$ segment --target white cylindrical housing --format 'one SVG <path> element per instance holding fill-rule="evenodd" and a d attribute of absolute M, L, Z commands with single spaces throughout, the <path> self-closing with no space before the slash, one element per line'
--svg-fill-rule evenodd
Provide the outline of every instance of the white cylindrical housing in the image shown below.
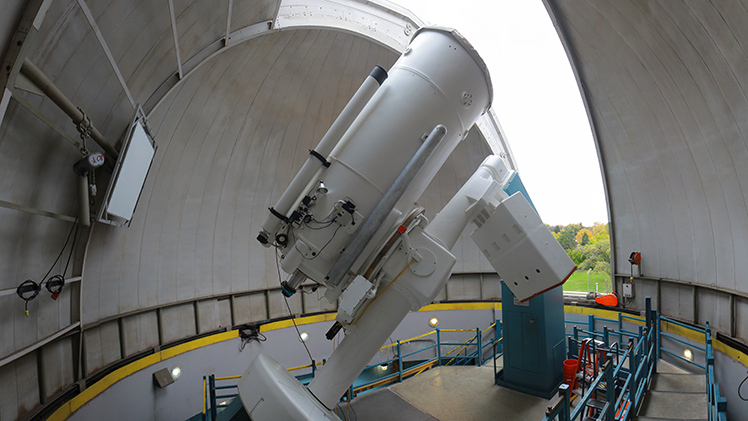
<path fill-rule="evenodd" d="M 426 227 L 426 232 L 448 249 L 452 248 L 467 225 L 483 207 L 470 205 L 478 204 L 480 200 L 485 200 L 489 193 L 494 201 L 493 207 L 509 196 L 502 190 L 509 177 L 514 171 L 509 169 L 501 158 L 496 155 L 490 155 L 482 163 L 470 178 L 440 211 L 435 219 Z"/>
<path fill-rule="evenodd" d="M 269 235 L 274 235 L 283 221 L 277 216 L 287 216 L 295 202 L 303 192 L 304 188 L 323 165 L 325 160 L 358 115 L 387 77 L 387 73 L 380 66 L 376 66 L 372 72 L 365 80 L 320 141 L 315 151 L 316 156 L 312 155 L 307 159 L 300 170 L 281 196 L 273 208 L 277 215 L 271 212 L 266 218 L 262 226 L 260 238 Z M 267 239 L 271 243 L 275 240 L 266 238 L 264 245 L 269 246 Z"/>
<path fill-rule="evenodd" d="M 455 30 L 429 27 L 418 30 L 408 47 L 389 72 L 389 76 L 359 115 L 331 153 L 328 159 L 332 165 L 319 173 L 317 178 L 323 180 L 328 190 L 309 210 L 317 221 L 329 222 L 335 215 L 331 212 L 339 201 L 351 201 L 362 218 L 366 218 L 377 205 L 421 145 L 426 135 L 438 124 L 446 126 L 447 134 L 405 191 L 395 207 L 399 214 L 405 214 L 420 196 L 459 142 L 463 140 L 476 120 L 490 105 L 492 94 L 490 80 L 485 64 L 466 40 Z M 315 250 L 315 257 L 302 260 L 298 269 L 319 282 L 325 282 L 324 277 L 356 230 L 333 223 L 326 227 L 322 224 L 302 226 L 292 234 Z M 393 228 L 393 222 L 388 219 L 351 270 L 355 273 L 366 257 Z M 286 271 L 297 269 L 283 264 Z"/>
<path fill-rule="evenodd" d="M 78 196 L 79 200 L 79 204 L 78 223 L 85 227 L 89 227 L 91 221 L 89 204 L 90 200 L 89 195 L 89 186 L 88 177 L 84 175 L 77 176 L 79 188 L 79 192 Z"/>
<path fill-rule="evenodd" d="M 319 370 L 314 379 L 309 383 L 308 388 L 317 399 L 328 408 L 333 409 L 344 391 L 349 387 L 387 339 L 411 309 L 411 305 L 408 298 L 391 288 L 382 293 L 380 297 L 374 300 L 355 325 L 348 328 L 345 338 L 336 349 L 333 355 Z"/>

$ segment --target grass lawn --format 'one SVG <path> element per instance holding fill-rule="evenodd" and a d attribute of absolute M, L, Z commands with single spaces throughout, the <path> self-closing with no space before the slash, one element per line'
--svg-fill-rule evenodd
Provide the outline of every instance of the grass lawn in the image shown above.
<path fill-rule="evenodd" d="M 576 270 L 563 285 L 563 291 L 576 291 L 587 292 L 587 271 Z M 609 275 L 600 273 L 591 272 L 589 275 L 589 285 L 590 291 L 595 291 L 595 284 L 598 283 L 598 292 L 603 293 L 608 293 L 612 292 L 612 284 Z"/>

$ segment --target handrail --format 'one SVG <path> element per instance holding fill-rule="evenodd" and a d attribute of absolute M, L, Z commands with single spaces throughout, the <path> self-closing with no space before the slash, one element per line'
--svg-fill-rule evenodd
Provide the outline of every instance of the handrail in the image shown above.
<path fill-rule="evenodd" d="M 312 368 L 312 363 L 304 365 L 295 367 L 288 368 L 287 371 L 293 371 L 306 368 Z M 315 362 L 314 365 L 317 366 L 322 365 L 326 362 L 325 361 L 321 361 L 319 362 Z M 242 376 L 231 376 L 226 378 L 239 378 Z"/>
<path fill-rule="evenodd" d="M 644 320 L 646 325 L 637 333 L 627 334 L 622 325 L 622 319 L 637 319 L 619 314 L 618 320 L 590 317 L 588 321 L 589 329 L 583 329 L 573 326 L 573 334 L 570 338 L 569 358 L 577 343 L 578 352 L 582 352 L 579 337 L 580 333 L 590 338 L 602 338 L 602 344 L 600 349 L 594 340 L 590 342 L 591 346 L 590 359 L 594 353 L 596 359 L 599 352 L 605 352 L 605 361 L 594 379 L 589 385 L 573 411 L 571 410 L 569 385 L 563 384 L 559 389 L 559 396 L 554 404 L 547 409 L 544 421 L 556 420 L 571 421 L 582 418 L 589 400 L 598 392 L 598 387 L 604 382 L 606 386 L 606 400 L 597 419 L 609 421 L 630 419 L 631 415 L 637 413 L 643 401 L 644 395 L 649 386 L 651 377 L 656 370 L 657 337 L 650 307 L 651 303 L 648 297 L 646 301 L 648 317 Z M 605 325 L 601 333 L 594 330 L 595 321 L 618 322 L 618 330 L 610 329 Z M 628 346 L 625 352 L 616 344 L 611 345 L 609 341 L 611 336 L 620 338 L 629 337 Z M 614 364 L 614 355 L 618 361 Z M 622 383 L 621 387 L 615 386 Z"/>
<path fill-rule="evenodd" d="M 562 384 L 559 388 L 559 394 L 548 408 L 542 421 L 574 421 L 582 419 L 589 400 L 594 396 L 601 384 L 606 384 L 606 401 L 597 419 L 608 421 L 627 421 L 638 413 L 657 367 L 657 361 L 662 351 L 705 369 L 708 403 L 708 421 L 726 421 L 726 399 L 722 397 L 715 378 L 711 330 L 707 321 L 705 329 L 692 326 L 659 315 L 657 311 L 651 309 L 651 301 L 648 296 L 645 300 L 646 318 L 637 318 L 620 313 L 617 320 L 590 316 L 587 322 L 567 321 L 570 325 L 586 325 L 587 329 L 573 326 L 573 334 L 569 335 L 569 356 L 572 357 L 573 343 L 580 344 L 580 335 L 600 340 L 590 342 L 592 353 L 605 355 L 604 363 L 572 411 L 571 404 L 571 394 L 568 385 Z M 381 350 L 397 347 L 397 355 L 393 358 L 365 367 L 369 369 L 384 364 L 397 363 L 398 371 L 349 389 L 348 400 L 360 393 L 414 376 L 436 366 L 471 363 L 479 365 L 492 359 L 496 372 L 496 361 L 503 353 L 500 348 L 503 341 L 497 321 L 485 329 L 435 329 L 430 332 L 383 346 Z M 216 377 L 212 375 L 203 378 L 203 419 L 213 413 L 217 400 L 237 395 L 215 395 L 216 390 L 232 388 L 236 385 L 216 386 L 215 381 L 237 379 L 242 376 Z M 705 348 L 699 347 L 662 332 L 662 321 L 705 334 Z M 705 352 L 706 366 L 685 359 L 676 353 L 661 346 L 663 337 Z M 436 342 L 403 355 L 401 345 L 436 334 Z M 438 356 L 426 359 L 408 368 L 403 368 L 403 359 L 435 349 Z M 452 342 L 442 341 L 441 334 L 446 333 L 475 332 L 472 337 L 462 342 Z M 623 320 L 645 323 L 638 328 L 639 332 L 630 331 L 623 329 Z M 315 367 L 325 361 L 289 368 L 290 371 L 312 367 L 312 373 L 296 377 L 314 376 Z M 595 322 L 618 323 L 618 329 L 611 329 L 605 324 L 602 332 L 595 330 Z M 620 347 L 623 338 L 628 338 L 628 346 Z M 440 352 L 444 346 L 453 346 L 447 353 Z M 491 339 L 486 338 L 491 330 L 496 333 Z M 489 356 L 484 359 L 485 349 L 489 347 Z M 610 337 L 619 342 L 610 343 Z M 209 400 L 213 404 L 208 408 Z"/>
<path fill-rule="evenodd" d="M 503 338 L 493 338 L 484 343 L 484 335 L 493 329 L 498 336 L 499 331 L 496 321 L 482 331 L 478 328 L 474 329 L 438 329 L 407 339 L 398 341 L 381 347 L 380 350 L 397 347 L 397 356 L 393 358 L 366 367 L 365 370 L 381 365 L 398 362 L 398 371 L 361 385 L 355 388 L 350 387 L 350 397 L 370 389 L 401 381 L 405 378 L 417 375 L 437 365 L 441 366 L 443 359 L 455 354 L 446 364 L 449 364 L 456 360 L 475 361 L 476 365 L 482 365 L 485 347 L 492 347 L 501 342 Z M 237 385 L 216 386 L 216 381 L 240 379 L 242 376 L 230 376 L 218 377 L 211 375 L 203 378 L 203 419 L 215 419 L 215 409 L 217 405 L 217 400 L 237 396 L 236 394 L 226 395 L 216 395 L 216 390 L 237 388 Z M 438 335 L 435 343 L 406 354 L 400 353 L 402 345 L 434 334 Z M 403 369 L 403 359 L 432 349 L 437 348 L 437 357 L 428 359 L 406 369 Z M 449 342 L 441 341 L 441 335 L 445 332 L 476 332 L 474 336 L 464 342 Z M 324 364 L 324 361 L 288 368 L 287 371 L 293 371 L 312 367 L 312 373 L 296 376 L 300 380 L 314 375 L 315 367 Z M 441 351 L 442 346 L 455 346 L 443 355 Z M 472 345 L 476 350 L 468 354 L 467 349 Z M 458 355 L 464 350 L 467 354 L 463 356 Z M 496 359 L 495 352 L 489 358 Z"/>
<path fill-rule="evenodd" d="M 574 421 L 582 415 L 588 401 L 605 377 L 607 396 L 607 401 L 597 419 L 608 421 L 629 420 L 638 412 L 651 381 L 652 376 L 657 370 L 657 361 L 662 351 L 705 369 L 707 379 L 708 421 L 726 421 L 726 400 L 721 394 L 714 378 L 714 363 L 711 330 L 707 321 L 705 330 L 658 315 L 657 311 L 651 309 L 651 298 L 645 297 L 645 319 L 619 314 L 619 320 L 590 317 L 587 322 L 572 321 L 573 331 L 569 338 L 569 346 L 570 357 L 574 344 L 580 344 L 580 334 L 593 338 L 603 338 L 603 347 L 608 350 L 606 365 L 593 381 L 572 413 L 570 406 L 570 395 L 569 386 L 563 383 L 559 390 L 559 395 L 547 409 L 544 420 Z M 699 347 L 662 332 L 662 320 L 705 335 L 705 348 Z M 701 366 L 698 362 L 689 361 L 674 352 L 663 347 L 661 338 L 664 337 L 705 352 L 706 366 Z M 615 351 L 608 344 L 608 339 L 611 335 L 620 339 L 629 336 L 628 349 L 623 354 L 620 349 Z M 624 330 L 623 319 L 644 322 L 644 326 L 640 326 L 638 333 Z M 606 325 L 602 333 L 594 329 L 595 321 L 610 322 L 618 322 L 618 330 L 609 330 Z M 622 355 L 616 366 L 612 366 L 611 355 Z M 588 325 L 589 329 L 581 329 L 575 325 Z M 622 386 L 616 387 L 617 380 L 622 380 Z"/>
<path fill-rule="evenodd" d="M 707 321 L 705 325 L 706 357 L 707 400 L 708 404 L 708 421 L 727 421 L 726 410 L 727 402 L 726 398 L 722 397 L 720 393 L 719 388 L 714 378 L 714 360 L 712 344 L 711 330 Z"/>
<path fill-rule="evenodd" d="M 697 326 L 687 324 L 665 316 L 660 316 L 660 320 L 662 321 L 663 320 L 669 323 L 671 323 L 691 330 L 702 333 L 706 333 L 706 329 L 703 329 Z"/>

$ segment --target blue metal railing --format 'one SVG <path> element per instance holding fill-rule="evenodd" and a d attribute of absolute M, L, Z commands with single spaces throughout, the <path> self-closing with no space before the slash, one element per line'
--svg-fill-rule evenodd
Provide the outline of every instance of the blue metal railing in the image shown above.
<path fill-rule="evenodd" d="M 351 385 L 345 399 L 351 399 L 358 394 L 368 390 L 388 384 L 402 381 L 406 378 L 411 377 L 435 366 L 448 365 L 464 365 L 473 364 L 481 367 L 491 357 L 495 366 L 497 358 L 501 357 L 501 322 L 497 321 L 482 331 L 478 328 L 474 329 L 436 329 L 428 333 L 387 345 L 380 349 L 383 350 L 396 347 L 396 357 L 366 367 L 364 371 L 383 365 L 395 365 L 398 369 L 392 374 L 366 382 L 355 387 Z M 237 390 L 237 383 L 227 384 L 221 382 L 242 378 L 239 376 L 215 377 L 215 375 L 203 376 L 203 400 L 202 417 L 204 421 L 216 419 L 218 404 L 221 400 L 236 397 L 238 393 L 222 394 L 216 394 L 224 390 Z M 402 345 L 431 335 L 436 335 L 436 341 L 432 344 L 406 354 L 402 354 Z M 321 362 L 287 369 L 290 371 L 310 369 L 310 372 L 294 376 L 300 381 L 304 382 L 314 377 L 317 365 L 324 365 L 325 359 Z M 474 332 L 476 335 L 466 341 L 458 342 L 446 342 L 441 339 L 443 333 L 460 333 Z M 419 354 L 427 352 L 435 348 L 437 356 L 433 358 L 427 358 L 408 368 L 404 368 L 404 361 Z M 445 353 L 442 352 L 443 347 L 453 347 Z M 490 355 L 486 355 L 486 349 L 491 351 Z"/>
<path fill-rule="evenodd" d="M 645 300 L 645 319 L 620 313 L 617 319 L 589 316 L 586 321 L 565 321 L 574 328 L 569 335 L 569 357 L 578 356 L 585 340 L 593 355 L 604 354 L 603 362 L 594 368 L 594 379 L 583 380 L 582 396 L 579 403 L 572 409 L 571 404 L 572 399 L 569 385 L 563 383 L 559 388 L 559 396 L 548 409 L 542 421 L 572 421 L 585 418 L 587 403 L 604 391 L 605 399 L 596 419 L 608 421 L 629 420 L 636 415 L 649 388 L 652 376 L 657 370 L 657 361 L 664 352 L 706 371 L 709 421 L 726 421 L 726 399 L 722 397 L 715 379 L 711 331 L 707 322 L 704 329 L 661 316 L 652 308 L 649 296 Z M 501 320 L 484 330 L 440 329 L 412 338 L 387 345 L 381 349 L 396 348 L 396 357 L 366 367 L 364 371 L 384 364 L 398 368 L 393 373 L 350 388 L 345 399 L 351 399 L 360 393 L 414 376 L 435 366 L 448 365 L 484 365 L 492 358 L 495 373 L 497 369 L 497 359 L 502 356 Z M 216 385 L 216 381 L 237 379 L 242 376 L 216 377 L 212 375 L 204 377 L 203 418 L 214 420 L 218 401 L 236 396 L 236 393 L 221 395 L 215 394 L 225 389 L 236 389 L 236 384 Z M 705 335 L 703 348 L 662 331 L 662 322 L 673 324 Z M 705 365 L 686 359 L 678 353 L 665 348 L 662 343 L 662 337 L 706 353 Z M 407 354 L 402 354 L 402 345 L 431 335 L 437 336 L 434 343 Z M 457 342 L 442 341 L 442 335 L 449 332 L 475 332 L 468 341 Z M 406 360 L 431 350 L 436 350 L 436 357 L 424 359 L 409 367 L 403 367 Z M 297 367 L 288 370 L 311 369 L 309 373 L 295 376 L 301 381 L 314 378 L 316 367 L 324 362 Z M 624 321 L 639 324 L 638 331 L 624 329 Z M 599 322 L 616 324 L 614 329 L 604 325 L 602 331 L 594 330 Z M 452 347 L 445 354 L 444 347 Z"/>
<path fill-rule="evenodd" d="M 726 410 L 727 402 L 725 398 L 721 396 L 718 385 L 715 380 L 714 367 L 714 359 L 712 343 L 711 329 L 707 321 L 704 329 L 677 321 L 673 319 L 658 315 L 658 342 L 660 345 L 658 350 L 666 353 L 680 360 L 705 370 L 706 380 L 706 388 L 708 407 L 708 421 L 722 421 L 726 420 Z M 685 341 L 670 334 L 661 331 L 663 321 L 704 335 L 704 348 Z M 693 360 L 693 358 L 686 358 L 679 353 L 666 349 L 662 344 L 662 336 L 687 347 L 702 351 L 705 355 L 705 364 L 703 365 Z"/>
<path fill-rule="evenodd" d="M 365 383 L 351 388 L 348 393 L 353 396 L 370 389 L 401 381 L 406 378 L 416 375 L 434 366 L 451 365 L 473 365 L 482 366 L 490 357 L 495 361 L 498 352 L 501 356 L 500 320 L 481 331 L 478 327 L 474 330 L 458 329 L 443 329 L 437 328 L 433 331 L 407 340 L 397 342 L 381 348 L 397 347 L 396 357 L 366 367 L 363 371 L 382 365 L 394 365 L 398 368 L 397 372 Z M 402 354 L 402 345 L 408 342 L 428 336 L 433 334 L 437 335 L 435 343 L 407 354 Z M 475 336 L 466 341 L 458 342 L 442 341 L 442 334 L 453 332 L 475 332 Z M 425 358 L 415 365 L 404 369 L 404 360 L 428 351 L 436 348 L 436 358 Z M 453 347 L 447 352 L 443 354 L 443 347 Z M 486 349 L 491 350 L 490 356 L 486 356 Z"/>
<path fill-rule="evenodd" d="M 726 398 L 722 397 L 720 393 L 719 388 L 715 380 L 714 367 L 714 360 L 712 344 L 711 330 L 707 321 L 705 330 L 706 344 L 706 371 L 707 387 L 708 417 L 708 421 L 727 421 L 726 411 L 727 403 Z"/>
<path fill-rule="evenodd" d="M 628 420 L 637 414 L 649 387 L 652 376 L 657 370 L 657 361 L 663 352 L 707 371 L 708 421 L 726 421 L 726 399 L 720 395 L 719 388 L 714 378 L 714 362 L 711 333 L 708 322 L 705 329 L 689 325 L 661 316 L 651 308 L 651 301 L 648 296 L 645 300 L 645 319 L 619 314 L 618 319 L 596 318 L 591 314 L 586 322 L 566 321 L 573 326 L 573 332 L 569 335 L 569 352 L 570 356 L 583 350 L 580 344 L 587 340 L 586 346 L 592 346 L 593 353 L 597 353 L 597 340 L 602 341 L 602 348 L 606 354 L 605 362 L 573 411 L 571 410 L 569 385 L 563 384 L 559 389 L 559 396 L 549 408 L 543 421 L 557 420 L 566 421 L 582 419 L 588 403 L 598 391 L 599 386 L 605 382 L 606 401 L 599 411 L 597 419 L 609 421 L 618 420 Z M 704 347 L 696 346 L 661 330 L 663 321 L 700 333 L 705 333 Z M 663 346 L 662 341 L 663 337 L 705 352 L 705 366 L 690 360 Z M 618 338 L 621 344 L 626 337 L 628 343 L 626 350 L 609 346 L 610 336 Z M 605 322 L 617 322 L 617 330 L 612 330 L 605 326 L 601 332 L 595 330 L 595 324 L 600 321 Z M 623 325 L 624 320 L 643 323 L 638 332 L 626 330 Z M 618 364 L 613 364 L 614 356 L 619 358 Z M 586 325 L 587 329 L 581 329 L 578 325 Z M 586 336 L 580 343 L 580 335 Z"/>

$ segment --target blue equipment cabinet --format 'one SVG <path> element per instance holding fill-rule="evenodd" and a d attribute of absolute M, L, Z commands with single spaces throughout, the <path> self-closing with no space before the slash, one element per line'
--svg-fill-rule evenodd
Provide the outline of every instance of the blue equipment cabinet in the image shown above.
<path fill-rule="evenodd" d="M 502 281 L 502 306 L 504 365 L 503 369 L 497 373 L 495 381 L 497 385 L 548 399 L 555 395 L 558 387 L 563 380 L 563 363 L 566 353 L 563 296 L 562 285 L 522 303 L 517 300 L 509 288 Z M 519 177 L 516 173 L 504 190 L 510 195 L 520 191 L 534 207 Z"/>

